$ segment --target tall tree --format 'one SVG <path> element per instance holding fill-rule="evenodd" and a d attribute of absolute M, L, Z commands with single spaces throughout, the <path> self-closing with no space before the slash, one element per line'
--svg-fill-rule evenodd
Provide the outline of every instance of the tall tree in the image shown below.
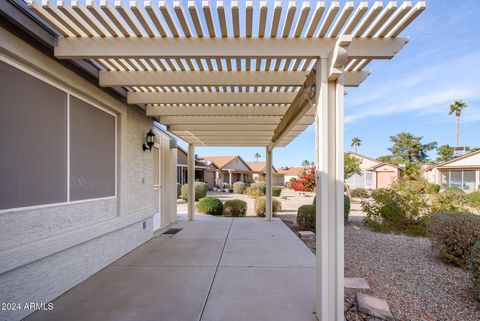
<path fill-rule="evenodd" d="M 359 137 L 353 137 L 351 143 L 351 147 L 354 147 L 355 151 L 356 154 L 357 152 L 357 148 L 361 145 L 362 141 Z"/>
<path fill-rule="evenodd" d="M 310 166 L 310 162 L 308 160 L 304 160 L 302 163 L 302 166 L 305 167 L 309 167 Z"/>
<path fill-rule="evenodd" d="M 459 145 L 459 134 L 460 118 L 462 110 L 468 107 L 466 103 L 461 100 L 456 100 L 448 107 L 450 107 L 449 111 L 449 115 L 455 113 L 456 119 L 456 147 L 460 146 Z"/>
<path fill-rule="evenodd" d="M 254 157 L 256 160 L 257 163 L 258 161 L 261 157 L 262 156 L 258 153 L 255 153 Z"/>
<path fill-rule="evenodd" d="M 361 162 L 361 159 L 352 155 L 348 154 L 344 154 L 344 179 L 346 180 L 351 177 L 355 174 L 361 174 L 361 170 L 360 166 Z"/>
<path fill-rule="evenodd" d="M 437 148 L 437 157 L 436 161 L 440 163 L 440 162 L 444 162 L 449 160 L 453 158 L 453 147 L 452 147 L 447 144 L 446 145 L 442 145 L 438 147 Z"/>
<path fill-rule="evenodd" d="M 427 152 L 432 150 L 437 147 L 437 142 L 432 142 L 424 144 L 420 141 L 423 139 L 423 136 L 415 136 L 408 132 L 401 132 L 401 133 L 388 137 L 393 144 L 389 150 L 391 153 L 391 160 L 402 163 L 424 163 L 428 160 L 428 156 Z"/>

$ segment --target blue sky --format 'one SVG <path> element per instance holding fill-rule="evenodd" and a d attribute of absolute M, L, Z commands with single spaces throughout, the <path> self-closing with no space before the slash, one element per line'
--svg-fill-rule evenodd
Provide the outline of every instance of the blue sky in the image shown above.
<path fill-rule="evenodd" d="M 480 146 L 480 1 L 474 0 L 453 1 L 447 0 L 427 0 L 427 9 L 402 34 L 410 37 L 410 41 L 399 54 L 389 61 L 375 61 L 366 66 L 372 73 L 359 88 L 349 88 L 345 97 L 345 150 L 349 150 L 352 137 L 359 136 L 363 142 L 358 152 L 375 157 L 387 154 L 390 143 L 388 137 L 402 131 L 409 131 L 416 135 L 424 136 L 424 142 L 437 141 L 440 145 L 445 144 L 455 145 L 455 117 L 448 115 L 448 106 L 455 99 L 463 99 L 470 105 L 462 114 L 460 133 L 460 145 Z M 275 166 L 291 166 L 298 165 L 305 159 L 314 160 L 314 130 L 311 126 L 287 147 L 275 149 L 273 157 Z M 225 155 L 238 154 L 248 161 L 252 161 L 254 153 L 259 152 L 264 160 L 265 148 L 196 147 L 196 153 L 202 156 L 209 155 Z"/>

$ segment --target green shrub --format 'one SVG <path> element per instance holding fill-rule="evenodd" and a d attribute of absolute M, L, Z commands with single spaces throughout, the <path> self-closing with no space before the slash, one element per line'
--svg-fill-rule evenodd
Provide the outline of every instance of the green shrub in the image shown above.
<path fill-rule="evenodd" d="M 470 259 L 470 265 L 472 272 L 473 276 L 473 280 L 474 286 L 473 285 L 474 292 L 476 299 L 480 301 L 480 241 L 477 241 L 472 248 Z"/>
<path fill-rule="evenodd" d="M 355 188 L 357 189 L 352 189 L 350 192 L 351 197 L 354 198 L 369 198 L 370 196 L 370 192 L 363 188 Z"/>
<path fill-rule="evenodd" d="M 449 212 L 466 212 L 469 208 L 469 204 L 467 195 L 463 191 L 459 192 L 455 190 L 446 190 L 432 197 L 431 206 L 432 213 Z"/>
<path fill-rule="evenodd" d="M 298 226 L 300 230 L 315 230 L 316 216 L 316 209 L 315 205 L 303 205 L 298 208 L 297 213 L 297 217 L 296 221 Z"/>
<path fill-rule="evenodd" d="M 223 211 L 224 216 L 231 216 L 236 217 L 245 216 L 247 211 L 247 204 L 245 201 L 237 199 L 233 199 L 235 200 L 227 200 L 224 204 L 224 213 Z"/>
<path fill-rule="evenodd" d="M 423 179 L 419 179 L 421 180 L 410 180 L 399 182 L 395 182 L 397 183 L 393 184 L 393 188 L 398 190 L 405 189 L 410 189 L 418 193 L 423 195 L 426 194 L 434 194 L 439 193 L 441 187 L 437 184 L 431 183 Z"/>
<path fill-rule="evenodd" d="M 233 193 L 236 194 L 243 194 L 244 191 L 246 187 L 246 183 L 242 182 L 236 182 L 234 183 L 233 184 Z"/>
<path fill-rule="evenodd" d="M 264 196 L 266 193 L 266 183 L 264 182 L 255 182 L 257 183 L 252 183 L 249 187 L 256 188 L 260 189 Z"/>
<path fill-rule="evenodd" d="M 265 195 L 263 191 L 257 187 L 253 186 L 250 186 L 246 188 L 246 192 L 248 196 L 255 198 L 258 197 L 263 196 Z"/>
<path fill-rule="evenodd" d="M 177 183 L 177 199 L 181 197 L 181 191 L 182 185 L 179 183 Z"/>
<path fill-rule="evenodd" d="M 346 196 L 344 193 L 344 220 L 347 221 L 348 221 L 349 215 L 351 208 L 351 204 L 350 199 L 347 194 Z"/>
<path fill-rule="evenodd" d="M 272 196 L 277 197 L 279 197 L 281 194 L 282 188 L 278 186 L 273 186 L 272 189 Z"/>
<path fill-rule="evenodd" d="M 291 189 L 292 189 L 292 183 L 290 182 L 286 182 L 285 185 L 286 188 Z"/>
<path fill-rule="evenodd" d="M 264 217 L 266 212 L 266 197 L 262 196 L 261 197 L 257 197 L 254 202 L 254 210 L 257 216 Z M 272 200 L 272 210 L 274 217 L 277 212 L 281 211 L 282 207 L 281 206 L 281 202 L 274 198 Z"/>
<path fill-rule="evenodd" d="M 468 198 L 470 202 L 474 205 L 480 205 L 480 190 L 476 191 L 475 191 L 469 194 L 468 193 Z"/>
<path fill-rule="evenodd" d="M 197 210 L 201 213 L 216 215 L 222 215 L 223 213 L 223 204 L 218 198 L 209 196 L 207 197 L 201 198 L 197 204 L 196 205 Z"/>
<path fill-rule="evenodd" d="M 466 264 L 472 250 L 473 245 L 480 240 L 480 216 L 470 213 L 446 212 L 432 215 L 428 224 L 428 236 L 431 241 L 433 249 L 447 261 L 456 265 L 462 266 Z"/>
<path fill-rule="evenodd" d="M 349 197 L 347 196 L 349 195 L 344 194 L 344 220 L 347 221 L 348 221 L 349 214 L 351 209 L 351 202 Z M 316 197 L 315 195 L 313 202 L 313 206 L 316 206 Z"/>
<path fill-rule="evenodd" d="M 196 182 L 194 183 L 195 193 L 195 201 L 197 201 L 200 199 L 205 197 L 208 191 L 208 186 L 206 183 L 202 182 Z M 186 184 L 182 186 L 181 191 L 181 198 L 186 201 L 188 200 L 188 184 Z"/>
<path fill-rule="evenodd" d="M 466 195 L 466 194 L 461 188 L 457 187 L 449 187 L 444 191 L 448 191 L 453 193 L 457 193 L 462 195 Z"/>

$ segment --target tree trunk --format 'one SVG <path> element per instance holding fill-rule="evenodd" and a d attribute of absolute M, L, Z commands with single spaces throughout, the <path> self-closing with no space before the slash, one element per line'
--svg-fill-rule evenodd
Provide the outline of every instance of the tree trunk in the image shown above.
<path fill-rule="evenodd" d="M 459 129 L 460 121 L 460 117 L 461 116 L 457 115 L 456 120 L 457 121 L 456 124 L 456 147 L 459 147 Z"/>

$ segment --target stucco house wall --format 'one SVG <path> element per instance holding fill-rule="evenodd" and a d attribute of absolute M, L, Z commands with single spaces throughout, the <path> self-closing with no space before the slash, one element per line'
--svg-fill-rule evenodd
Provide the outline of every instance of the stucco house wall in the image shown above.
<path fill-rule="evenodd" d="M 113 112 L 117 117 L 117 190 L 116 197 L 55 205 L 40 206 L 25 209 L 1 210 L 0 215 L 0 296 L 3 302 L 28 302 L 47 303 L 130 251 L 152 238 L 152 217 L 154 210 L 152 199 L 153 173 L 153 152 L 143 152 L 141 146 L 146 133 L 152 126 L 152 119 L 116 99 L 48 56 L 6 30 L 0 27 L 0 60 L 91 103 Z M 18 320 L 35 311 L 29 310 L 17 310 L 13 311 L 0 311 L 0 320 Z M 175 156 L 171 153 L 169 166 L 175 175 L 176 159 L 172 160 Z"/>

